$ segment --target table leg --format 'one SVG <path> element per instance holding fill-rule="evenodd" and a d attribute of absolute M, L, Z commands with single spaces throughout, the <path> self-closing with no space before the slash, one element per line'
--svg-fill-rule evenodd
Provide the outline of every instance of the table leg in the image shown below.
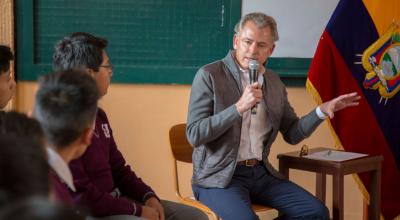
<path fill-rule="evenodd" d="M 326 174 L 324 173 L 316 173 L 316 196 L 321 202 L 325 203 L 326 195 Z"/>
<path fill-rule="evenodd" d="M 344 176 L 340 174 L 334 174 L 333 177 L 333 208 L 332 206 L 333 214 L 333 220 L 343 220 L 344 218 L 344 199 L 343 195 L 344 183 Z"/>
<path fill-rule="evenodd" d="M 376 170 L 372 171 L 371 174 L 370 198 L 370 203 L 369 207 L 368 212 L 369 219 L 374 220 L 379 220 L 380 214 L 380 206 L 381 200 L 380 202 L 381 194 L 381 165 L 379 164 Z"/>
<path fill-rule="evenodd" d="M 278 168 L 280 173 L 287 179 L 289 179 L 289 168 L 290 167 L 286 166 L 286 161 L 285 163 L 283 159 L 280 159 L 279 162 L 279 168 Z M 284 214 L 280 212 L 279 213 L 278 211 L 278 216 L 280 216 Z"/>
<path fill-rule="evenodd" d="M 279 161 L 279 172 L 287 179 L 289 179 L 289 168 L 287 167 L 285 162 L 281 159 Z"/>

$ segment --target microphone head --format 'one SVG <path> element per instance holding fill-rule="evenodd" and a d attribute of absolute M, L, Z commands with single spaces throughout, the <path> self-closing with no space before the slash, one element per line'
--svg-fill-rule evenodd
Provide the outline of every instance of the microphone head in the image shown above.
<path fill-rule="evenodd" d="M 257 60 L 250 60 L 249 63 L 249 69 L 252 70 L 258 70 L 259 64 Z"/>

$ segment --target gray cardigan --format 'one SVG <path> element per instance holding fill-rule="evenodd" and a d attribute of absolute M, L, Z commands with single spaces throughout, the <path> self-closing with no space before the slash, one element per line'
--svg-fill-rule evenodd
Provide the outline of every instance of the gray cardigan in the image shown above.
<path fill-rule="evenodd" d="M 193 155 L 193 172 L 192 183 L 202 187 L 215 187 L 222 188 L 228 185 L 235 170 L 240 142 L 241 126 L 242 121 L 235 104 L 243 94 L 239 70 L 233 58 L 233 52 L 229 52 L 225 58 L 207 65 L 199 69 L 193 81 L 190 98 L 186 132 L 189 141 L 194 148 Z M 291 144 L 296 144 L 310 135 L 323 120 L 319 119 L 314 110 L 300 119 L 296 115 L 287 98 L 287 92 L 279 77 L 268 69 L 264 75 L 263 95 L 266 105 L 267 117 L 272 126 L 272 130 L 269 134 L 269 138 L 264 140 L 263 157 L 264 166 L 274 175 L 280 177 L 282 176 L 274 169 L 268 160 L 271 145 L 280 131 L 287 142 Z"/>

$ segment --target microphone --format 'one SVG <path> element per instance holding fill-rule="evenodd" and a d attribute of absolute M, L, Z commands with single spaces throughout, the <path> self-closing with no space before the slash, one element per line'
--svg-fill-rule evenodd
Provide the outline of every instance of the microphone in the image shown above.
<path fill-rule="evenodd" d="M 249 63 L 249 74 L 250 84 L 252 84 L 258 81 L 257 79 L 258 77 L 258 73 L 257 73 L 259 65 L 258 61 L 256 60 L 250 60 Z M 255 104 L 251 109 L 251 114 L 254 115 L 257 113 L 257 104 Z"/>

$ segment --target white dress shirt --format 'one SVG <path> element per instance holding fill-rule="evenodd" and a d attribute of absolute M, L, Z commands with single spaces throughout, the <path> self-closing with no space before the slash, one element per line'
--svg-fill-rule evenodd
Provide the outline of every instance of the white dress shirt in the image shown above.
<path fill-rule="evenodd" d="M 263 142 L 271 128 L 267 121 L 267 116 L 265 103 L 263 98 L 259 104 L 258 102 L 257 109 L 257 113 L 253 115 L 251 114 L 251 110 L 244 112 L 242 116 L 242 125 L 240 142 L 238 156 L 238 160 L 236 161 L 241 161 L 249 159 L 253 159 L 262 160 Z M 246 86 L 250 84 L 249 75 L 249 71 L 247 70 L 240 69 L 242 86 L 244 91 Z M 263 73 L 258 73 L 258 82 L 262 88 L 264 80 Z"/>
<path fill-rule="evenodd" d="M 73 183 L 73 179 L 71 171 L 68 166 L 58 153 L 51 148 L 52 147 L 47 147 L 48 162 L 50 166 L 55 172 L 58 176 L 71 190 L 75 192 L 76 191 L 75 187 Z"/>
<path fill-rule="evenodd" d="M 244 112 L 242 116 L 242 125 L 240 143 L 239 148 L 238 157 L 237 161 L 243 161 L 249 159 L 256 159 L 261 161 L 262 159 L 263 143 L 268 133 L 271 129 L 267 119 L 266 104 L 263 98 L 262 98 L 260 103 L 258 103 L 257 108 L 257 113 L 254 115 L 251 114 L 251 110 Z M 240 70 L 243 91 L 250 82 L 249 75 L 249 71 L 239 68 Z M 328 117 L 321 110 L 319 106 L 316 109 L 316 113 L 320 119 L 324 119 Z M 262 88 L 264 80 L 263 73 L 258 73 L 258 82 Z"/>

